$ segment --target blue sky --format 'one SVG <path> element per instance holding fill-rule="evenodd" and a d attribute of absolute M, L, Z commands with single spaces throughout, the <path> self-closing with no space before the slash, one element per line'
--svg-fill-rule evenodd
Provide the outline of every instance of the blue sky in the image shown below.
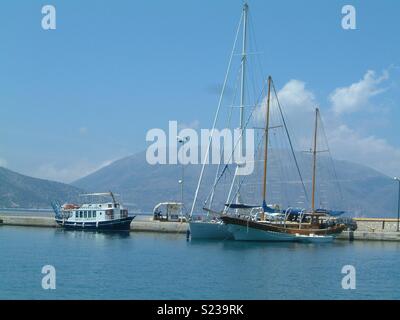
<path fill-rule="evenodd" d="M 119 158 L 146 149 L 145 133 L 152 128 L 166 128 L 170 119 L 204 128 L 210 128 L 218 98 L 215 89 L 222 83 L 235 32 L 241 13 L 242 1 L 177 1 L 73 1 L 26 1 L 2 1 L 0 15 L 0 164 L 19 172 L 34 176 L 69 182 Z M 333 155 L 338 158 L 363 163 L 390 175 L 400 174 L 400 146 L 398 121 L 400 117 L 400 45 L 398 38 L 400 27 L 400 2 L 393 0 L 331 1 L 273 1 L 249 0 L 251 18 L 265 75 L 272 74 L 276 85 L 286 98 L 285 103 L 299 109 L 293 112 L 292 123 L 298 118 L 296 114 L 316 104 L 320 105 L 332 140 Z M 55 5 L 57 12 L 57 30 L 44 31 L 41 27 L 41 7 L 46 4 Z M 357 11 L 357 30 L 342 30 L 341 25 L 341 7 L 346 4 L 353 4 Z M 300 105 L 294 97 L 302 99 Z"/>

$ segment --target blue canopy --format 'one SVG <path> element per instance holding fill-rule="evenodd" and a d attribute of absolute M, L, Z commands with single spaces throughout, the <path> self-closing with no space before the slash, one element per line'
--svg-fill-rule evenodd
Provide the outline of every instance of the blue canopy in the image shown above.
<path fill-rule="evenodd" d="M 233 209 L 250 209 L 260 207 L 258 206 L 249 205 L 243 204 L 225 204 L 226 207 Z"/>
<path fill-rule="evenodd" d="M 318 209 L 317 208 L 316 213 L 324 213 L 328 215 L 336 217 L 337 216 L 343 215 L 346 212 L 344 211 L 335 210 L 323 209 Z"/>
<path fill-rule="evenodd" d="M 271 208 L 266 204 L 265 200 L 264 199 L 262 206 L 264 212 L 269 213 L 276 213 L 276 210 L 275 210 Z"/>

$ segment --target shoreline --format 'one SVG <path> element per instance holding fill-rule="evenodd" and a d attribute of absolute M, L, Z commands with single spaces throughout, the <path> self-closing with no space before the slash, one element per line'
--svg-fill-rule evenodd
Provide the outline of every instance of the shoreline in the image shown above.
<path fill-rule="evenodd" d="M 150 219 L 140 219 L 136 220 L 136 217 L 132 222 L 130 226 L 130 232 L 145 232 L 168 233 L 179 233 L 186 234 L 188 227 L 188 223 L 184 222 L 180 222 L 156 221 Z M 54 228 L 62 228 L 58 226 L 53 217 L 41 216 L 25 216 L 3 215 L 0 212 L 0 225 L 9 226 L 41 227 Z"/>
<path fill-rule="evenodd" d="M 337 237 L 337 240 L 358 241 L 400 241 L 400 232 L 397 232 L 397 219 L 385 218 L 355 218 L 358 227 L 356 231 L 345 231 Z M 186 234 L 189 227 L 188 222 L 153 221 L 149 216 L 147 219 L 134 219 L 131 224 L 130 229 L 131 232 L 142 232 L 165 233 Z M 53 217 L 41 216 L 28 216 L 4 215 L 0 214 L 0 225 L 9 226 L 58 228 L 62 228 L 57 225 Z"/>

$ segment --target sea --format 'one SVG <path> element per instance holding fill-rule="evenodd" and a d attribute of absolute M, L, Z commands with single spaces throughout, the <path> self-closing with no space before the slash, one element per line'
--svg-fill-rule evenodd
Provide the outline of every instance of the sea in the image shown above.
<path fill-rule="evenodd" d="M 138 232 L 108 233 L 81 231 L 67 231 L 62 229 L 6 226 L 0 226 L 0 299 L 197 299 L 301 299 L 400 299 L 400 242 L 351 242 L 338 240 L 329 244 L 276 243 L 225 241 L 203 241 L 187 240 L 184 234 L 142 233 Z M 45 266 L 52 266 L 52 286 L 48 287 L 49 268 Z"/>

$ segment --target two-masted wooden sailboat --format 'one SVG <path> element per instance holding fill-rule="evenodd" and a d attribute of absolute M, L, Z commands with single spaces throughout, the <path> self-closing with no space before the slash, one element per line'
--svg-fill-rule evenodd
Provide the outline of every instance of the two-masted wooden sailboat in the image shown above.
<path fill-rule="evenodd" d="M 313 153 L 312 182 L 312 202 L 310 211 L 301 213 L 296 221 L 289 221 L 287 213 L 284 218 L 279 220 L 271 219 L 272 210 L 267 204 L 267 190 L 268 148 L 270 124 L 270 106 L 271 84 L 272 78 L 268 77 L 268 93 L 266 107 L 265 129 L 264 134 L 264 163 L 262 201 L 262 209 L 259 215 L 255 216 L 249 216 L 227 215 L 221 216 L 221 220 L 227 225 L 235 240 L 258 241 L 288 241 L 311 242 L 329 242 L 333 240 L 335 236 L 341 233 L 347 227 L 343 224 L 338 224 L 325 213 L 316 209 L 315 204 L 316 182 L 317 148 L 317 137 L 319 114 L 318 107 L 315 112 L 315 124 L 312 155 Z"/>

